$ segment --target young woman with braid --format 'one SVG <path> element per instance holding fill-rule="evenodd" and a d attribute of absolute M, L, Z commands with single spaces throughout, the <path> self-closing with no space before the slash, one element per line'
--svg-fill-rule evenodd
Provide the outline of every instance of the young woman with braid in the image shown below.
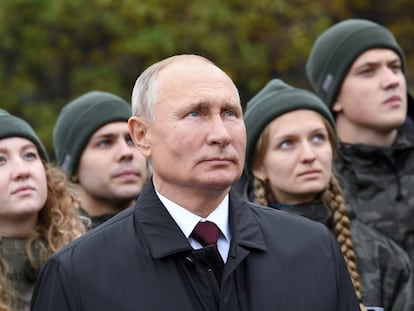
<path fill-rule="evenodd" d="M 29 310 L 31 297 L 37 273 L 50 255 L 85 232 L 85 227 L 78 215 L 78 209 L 79 202 L 69 189 L 65 174 L 48 162 L 48 156 L 40 140 L 27 122 L 0 109 L 0 257 L 0 311 L 24 311 Z"/>
<path fill-rule="evenodd" d="M 395 243 L 355 219 L 348 213 L 340 186 L 332 170 L 332 164 L 337 152 L 335 125 L 332 115 L 320 99 L 310 92 L 292 87 L 277 79 L 269 82 L 247 105 L 244 117 L 247 131 L 246 170 L 247 182 L 244 191 L 249 200 L 258 204 L 300 215 L 321 223 L 331 229 L 340 245 L 358 297 L 361 303 L 361 310 L 413 310 L 413 275 L 407 254 Z"/>

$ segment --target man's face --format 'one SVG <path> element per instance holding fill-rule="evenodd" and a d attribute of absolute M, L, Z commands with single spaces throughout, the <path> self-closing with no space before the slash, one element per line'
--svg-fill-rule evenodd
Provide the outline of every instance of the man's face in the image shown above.
<path fill-rule="evenodd" d="M 402 70 L 402 64 L 400 58 L 394 51 L 387 49 L 373 49 L 365 52 L 358 57 L 353 64 L 344 80 L 337 102 L 333 105 L 333 109 L 337 114 L 338 117 L 342 118 L 355 127 L 366 128 L 379 132 L 386 132 L 398 128 L 404 121 L 406 116 L 407 104 L 406 80 Z"/>
<path fill-rule="evenodd" d="M 173 199 L 177 196 L 180 190 L 185 191 L 189 189 L 194 192 L 223 191 L 240 178 L 243 167 L 246 139 L 246 132 L 242 116 L 242 111 L 238 94 L 230 78 L 223 72 L 211 64 L 195 59 L 187 59 L 169 65 L 159 73 L 158 79 L 161 90 L 161 94 L 155 107 L 155 117 L 153 122 L 146 122 L 144 135 L 139 134 L 141 128 L 138 124 L 143 121 L 130 122 L 131 131 L 137 143 L 146 146 L 143 152 L 151 159 L 153 171 L 153 179 L 157 190 Z"/>
<path fill-rule="evenodd" d="M 117 201 L 122 202 L 135 199 L 140 192 L 147 179 L 148 175 L 145 157 L 140 152 L 134 145 L 129 134 L 127 122 L 115 122 L 106 124 L 100 128 L 92 135 L 81 156 L 76 175 L 85 195 L 89 198 L 89 202 L 107 201 L 116 204 Z"/>

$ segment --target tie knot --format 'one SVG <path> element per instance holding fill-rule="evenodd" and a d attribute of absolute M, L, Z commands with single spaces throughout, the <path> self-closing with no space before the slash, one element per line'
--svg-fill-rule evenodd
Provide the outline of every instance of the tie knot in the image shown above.
<path fill-rule="evenodd" d="M 220 231 L 216 224 L 213 224 L 215 223 L 208 221 L 204 221 L 206 222 L 199 222 L 194 229 L 192 233 L 192 237 L 200 243 L 203 247 L 211 244 L 216 245 L 217 241 Z"/>

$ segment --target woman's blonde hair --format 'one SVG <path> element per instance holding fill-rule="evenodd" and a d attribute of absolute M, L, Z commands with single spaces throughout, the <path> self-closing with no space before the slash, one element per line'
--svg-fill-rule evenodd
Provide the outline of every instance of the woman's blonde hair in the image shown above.
<path fill-rule="evenodd" d="M 82 235 L 86 230 L 85 226 L 79 216 L 79 209 L 80 203 L 73 190 L 65 174 L 58 168 L 49 163 L 44 163 L 47 182 L 47 199 L 45 204 L 39 213 L 38 223 L 35 229 L 31 232 L 27 238 L 26 247 L 26 252 L 32 268 L 37 273 L 46 261 L 48 257 L 71 241 Z M 11 311 L 15 297 L 14 290 L 10 287 L 10 282 L 7 278 L 8 267 L 4 259 L 0 257 L 0 311 Z"/>
<path fill-rule="evenodd" d="M 321 194 L 321 199 L 324 204 L 329 207 L 332 212 L 334 231 L 347 265 L 358 299 L 360 300 L 362 296 L 359 274 L 357 270 L 356 256 L 352 240 L 352 235 L 350 229 L 350 221 L 344 198 L 343 193 L 338 181 L 332 171 L 331 177 L 326 189 Z M 254 202 L 264 206 L 269 206 L 269 200 L 277 201 L 267 182 L 260 179 L 254 176 L 253 180 Z M 269 126 L 267 126 L 261 134 L 257 142 L 253 160 L 253 166 L 257 166 L 262 163 L 267 149 L 269 145 Z M 335 132 L 327 121 L 324 118 L 323 120 L 328 132 L 328 136 L 333 152 L 333 159 L 335 159 L 337 154 L 337 146 Z M 361 308 L 365 308 L 361 304 Z"/>

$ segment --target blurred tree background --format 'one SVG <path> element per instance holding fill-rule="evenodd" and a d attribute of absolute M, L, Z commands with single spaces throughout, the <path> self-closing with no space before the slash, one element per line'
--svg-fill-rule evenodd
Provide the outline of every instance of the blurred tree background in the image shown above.
<path fill-rule="evenodd" d="M 200 54 L 212 60 L 232 77 L 240 91 L 243 103 L 247 102 L 272 77 L 278 77 L 298 87 L 310 88 L 305 75 L 305 62 L 316 36 L 331 25 L 346 18 L 367 18 L 389 27 L 406 53 L 409 88 L 413 92 L 414 64 L 414 23 L 411 18 L 414 11 L 414 0 L 398 0 L 382 2 L 371 0 L 254 0 L 215 0 L 193 1 L 167 0 L 0 0 L 0 107 L 29 121 L 36 130 L 52 156 L 52 133 L 55 120 L 62 106 L 72 99 L 90 90 L 97 89 L 112 92 L 129 101 L 133 85 L 139 74 L 148 66 L 161 59 L 175 54 L 188 53 Z"/>

